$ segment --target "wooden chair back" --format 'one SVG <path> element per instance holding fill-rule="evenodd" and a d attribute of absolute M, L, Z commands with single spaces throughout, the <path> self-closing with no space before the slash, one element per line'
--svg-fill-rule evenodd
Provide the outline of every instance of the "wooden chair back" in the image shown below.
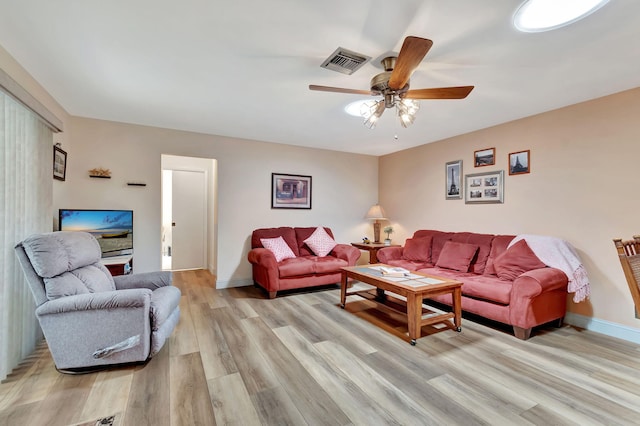
<path fill-rule="evenodd" d="M 640 235 L 634 235 L 632 240 L 623 241 L 622 239 L 613 239 L 614 243 L 618 252 L 619 259 L 621 263 L 636 309 L 636 313 L 640 314 Z"/>

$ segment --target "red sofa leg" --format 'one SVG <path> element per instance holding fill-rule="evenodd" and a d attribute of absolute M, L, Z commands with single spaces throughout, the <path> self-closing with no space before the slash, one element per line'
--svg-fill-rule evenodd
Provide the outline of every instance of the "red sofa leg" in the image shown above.
<path fill-rule="evenodd" d="M 270 299 L 274 299 L 276 296 L 277 291 L 270 291 L 269 290 L 268 295 Z"/>
<path fill-rule="evenodd" d="M 532 328 L 527 328 L 527 329 L 515 326 L 513 326 L 514 333 L 515 337 L 522 340 L 526 340 L 529 339 L 531 334 Z"/>

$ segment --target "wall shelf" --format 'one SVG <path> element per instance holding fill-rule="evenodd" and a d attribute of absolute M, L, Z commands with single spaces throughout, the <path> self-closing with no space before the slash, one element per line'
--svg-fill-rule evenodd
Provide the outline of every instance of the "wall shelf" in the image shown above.
<path fill-rule="evenodd" d="M 90 178 L 98 178 L 107 179 L 111 179 L 111 176 L 107 176 L 93 175 L 89 175 Z"/>

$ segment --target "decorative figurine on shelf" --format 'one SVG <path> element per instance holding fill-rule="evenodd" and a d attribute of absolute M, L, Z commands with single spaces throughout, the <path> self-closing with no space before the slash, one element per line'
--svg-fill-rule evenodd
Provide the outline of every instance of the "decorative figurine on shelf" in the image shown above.
<path fill-rule="evenodd" d="M 89 170 L 89 176 L 92 177 L 110 178 L 111 176 L 111 172 L 109 169 L 95 168 Z"/>
<path fill-rule="evenodd" d="M 365 236 L 362 240 L 363 242 L 363 244 L 369 244 L 371 243 L 369 239 L 367 239 L 369 238 Z"/>
<path fill-rule="evenodd" d="M 393 228 L 390 226 L 388 226 L 383 229 L 383 231 L 387 234 L 387 238 L 384 240 L 384 244 L 387 246 L 391 245 L 391 241 L 390 236 L 393 232 Z"/>

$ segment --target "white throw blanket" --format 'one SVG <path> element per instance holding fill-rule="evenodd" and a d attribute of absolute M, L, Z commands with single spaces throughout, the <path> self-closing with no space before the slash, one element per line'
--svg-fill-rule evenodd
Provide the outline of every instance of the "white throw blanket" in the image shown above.
<path fill-rule="evenodd" d="M 510 242 L 509 247 L 518 241 L 524 239 L 527 244 L 539 259 L 546 265 L 563 271 L 568 276 L 568 292 L 574 293 L 573 302 L 581 302 L 588 298 L 590 294 L 590 285 L 586 270 L 583 265 L 581 260 L 572 245 L 561 239 L 549 236 L 529 235 L 518 235 Z"/>

